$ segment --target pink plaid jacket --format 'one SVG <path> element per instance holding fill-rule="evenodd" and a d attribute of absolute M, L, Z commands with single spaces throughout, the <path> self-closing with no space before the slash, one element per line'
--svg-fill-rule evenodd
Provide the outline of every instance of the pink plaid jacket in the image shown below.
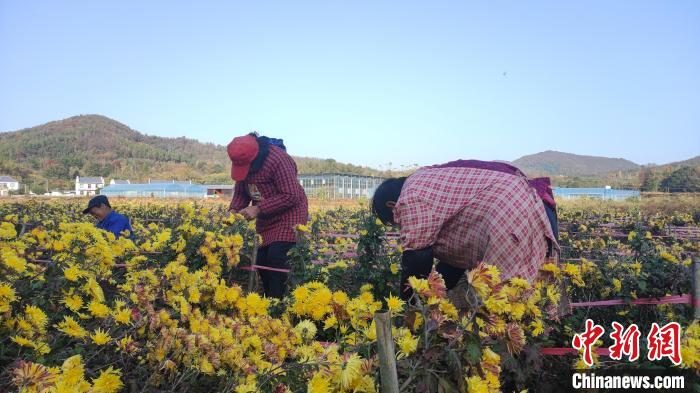
<path fill-rule="evenodd" d="M 298 181 L 296 164 L 288 154 L 276 146 L 270 146 L 268 155 L 259 171 L 249 174 L 247 179 L 236 183 L 234 187 L 234 194 L 229 209 L 237 212 L 252 203 L 260 208 L 260 214 L 256 221 L 256 230 L 261 236 L 263 240 L 262 246 L 267 246 L 274 241 L 296 242 L 294 227 L 299 224 L 306 224 L 308 220 L 308 202 L 304 190 Z"/>
<path fill-rule="evenodd" d="M 394 219 L 400 226 L 402 245 L 405 250 L 413 250 L 433 246 L 434 255 L 442 262 L 461 268 L 471 268 L 481 261 L 497 266 L 501 270 L 503 278 L 518 276 L 531 280 L 535 278 L 546 257 L 548 237 L 559 250 L 542 201 L 525 176 L 483 169 L 454 167 L 444 168 L 422 168 L 407 178 L 394 211 Z"/>

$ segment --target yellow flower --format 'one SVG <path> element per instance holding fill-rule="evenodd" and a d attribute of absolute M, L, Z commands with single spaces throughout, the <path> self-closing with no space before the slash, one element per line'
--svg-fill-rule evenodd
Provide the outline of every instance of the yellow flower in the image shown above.
<path fill-rule="evenodd" d="M 268 299 L 264 299 L 260 297 L 257 293 L 249 293 L 244 299 L 244 304 L 243 308 L 246 313 L 251 316 L 256 315 L 266 315 L 270 302 Z"/>
<path fill-rule="evenodd" d="M 99 376 L 97 379 L 93 379 L 93 393 L 115 393 L 121 390 L 124 386 L 124 385 L 120 378 L 120 371 L 114 370 L 111 366 L 107 370 L 101 371 Z"/>
<path fill-rule="evenodd" d="M 21 336 L 17 335 L 13 336 L 10 340 L 21 346 L 30 347 L 34 347 L 34 343 L 31 340 Z"/>
<path fill-rule="evenodd" d="M 453 304 L 448 301 L 441 301 L 439 305 L 439 308 L 442 313 L 450 320 L 457 320 L 458 318 L 458 313 L 457 309 Z"/>
<path fill-rule="evenodd" d="M 405 355 L 409 355 L 416 351 L 418 342 L 418 337 L 413 337 L 410 332 L 406 332 L 406 333 L 397 339 L 397 344 L 401 353 Z"/>
<path fill-rule="evenodd" d="M 74 282 L 81 278 L 86 276 L 87 273 L 76 266 L 71 264 L 68 268 L 64 269 L 63 274 L 64 272 L 64 277 L 68 280 Z"/>
<path fill-rule="evenodd" d="M 25 308 L 25 314 L 28 320 L 32 325 L 38 329 L 43 332 L 47 323 L 48 323 L 48 319 L 45 313 L 39 308 L 35 306 L 31 305 L 27 305 Z"/>
<path fill-rule="evenodd" d="M 83 300 L 81 296 L 76 294 L 72 294 L 74 295 L 67 295 L 62 299 L 61 303 L 62 303 L 69 309 L 74 312 L 78 312 L 83 306 Z"/>
<path fill-rule="evenodd" d="M 198 288 L 196 287 L 190 287 L 188 290 L 189 295 L 188 299 L 190 303 L 192 303 L 196 304 L 200 302 L 200 296 L 201 296 Z"/>
<path fill-rule="evenodd" d="M 88 332 L 77 323 L 72 317 L 68 316 L 64 316 L 64 320 L 57 325 L 56 324 L 56 328 L 69 336 L 73 337 L 80 338 L 87 336 Z"/>
<path fill-rule="evenodd" d="M 348 301 L 348 297 L 346 293 L 341 291 L 337 291 L 332 294 L 332 298 L 333 302 L 339 305 L 345 305 Z"/>
<path fill-rule="evenodd" d="M 548 264 L 544 264 L 541 268 L 541 270 L 545 272 L 549 272 L 553 274 L 556 279 L 560 276 L 560 270 L 558 266 L 557 266 L 553 263 L 546 263 Z"/>
<path fill-rule="evenodd" d="M 113 315 L 116 321 L 121 324 L 129 324 L 131 319 L 131 312 L 128 308 L 124 308 L 119 310 L 114 310 Z"/>
<path fill-rule="evenodd" d="M 511 278 L 510 283 L 515 287 L 521 288 L 524 289 L 528 289 L 531 287 L 530 283 L 526 280 L 522 278 L 518 277 L 515 277 Z"/>
<path fill-rule="evenodd" d="M 335 316 L 332 315 L 330 316 L 324 320 L 324 330 L 326 330 L 337 326 L 338 324 L 338 322 Z"/>
<path fill-rule="evenodd" d="M 616 292 L 620 292 L 622 287 L 621 282 L 619 279 L 615 278 L 611 281 L 613 282 L 613 286 Z"/>
<path fill-rule="evenodd" d="M 410 276 L 408 280 L 411 287 L 415 292 L 421 295 L 424 295 L 430 292 L 430 289 L 428 281 L 424 279 L 419 279 L 414 276 Z"/>
<path fill-rule="evenodd" d="M 678 264 L 679 262 L 677 258 L 671 254 L 665 251 L 662 251 L 659 255 L 662 259 L 668 262 Z"/>
<path fill-rule="evenodd" d="M 499 365 L 500 363 L 500 356 L 488 347 L 487 347 L 483 350 L 482 357 L 482 361 L 487 364 L 492 365 Z"/>
<path fill-rule="evenodd" d="M 543 324 L 541 319 L 537 319 L 532 322 L 531 322 L 530 326 L 532 330 L 532 337 L 536 337 L 540 335 L 544 332 Z"/>
<path fill-rule="evenodd" d="M 111 341 L 113 339 L 112 338 L 109 334 L 98 328 L 99 329 L 96 329 L 94 334 L 91 335 L 92 340 L 96 345 L 101 346 Z"/>
<path fill-rule="evenodd" d="M 26 271 L 26 260 L 18 256 L 12 251 L 4 251 L 0 253 L 0 258 L 7 267 L 19 273 L 22 273 Z"/>
<path fill-rule="evenodd" d="M 307 393 L 331 393 L 330 383 L 330 379 L 322 374 L 321 372 L 316 372 L 313 376 L 309 382 L 307 386 Z"/>
<path fill-rule="evenodd" d="M 200 363 L 200 371 L 205 374 L 213 374 L 214 372 L 214 368 L 212 364 L 206 359 L 202 359 Z"/>
<path fill-rule="evenodd" d="M 11 285 L 10 285 L 6 283 L 0 283 L 0 299 L 2 299 L 9 302 L 16 300 L 15 292 Z"/>
<path fill-rule="evenodd" d="M 310 340 L 314 338 L 317 332 L 317 328 L 313 322 L 309 320 L 303 320 L 298 323 L 294 329 L 299 338 L 305 340 Z"/>
<path fill-rule="evenodd" d="M 89 295 L 93 297 L 93 299 L 99 302 L 104 302 L 104 293 L 99 283 L 95 279 L 91 277 L 85 286 L 85 289 Z"/>
<path fill-rule="evenodd" d="M 94 317 L 99 318 L 105 318 L 110 315 L 110 309 L 103 303 L 96 301 L 91 301 L 88 306 L 89 311 Z"/>
<path fill-rule="evenodd" d="M 583 287 L 585 284 L 581 277 L 581 273 L 578 266 L 570 263 L 564 263 L 563 266 L 563 272 L 568 276 L 569 276 L 574 284 L 579 287 Z"/>
<path fill-rule="evenodd" d="M 126 336 L 119 340 L 119 341 L 117 345 L 122 351 L 126 352 L 130 352 L 134 345 L 134 342 L 132 337 L 130 336 Z"/>
<path fill-rule="evenodd" d="M 392 263 L 390 266 L 390 270 L 392 274 L 396 275 L 397 274 L 399 269 L 399 265 L 396 263 Z"/>
<path fill-rule="evenodd" d="M 361 376 L 361 372 L 362 360 L 357 354 L 351 354 L 341 365 L 339 372 L 339 377 L 338 379 L 342 388 L 346 389 L 350 387 L 353 382 Z"/>
<path fill-rule="evenodd" d="M 387 306 L 387 307 L 390 311 L 395 313 L 399 313 L 403 310 L 404 302 L 399 298 L 392 295 L 394 294 L 390 294 L 389 298 L 385 298 Z"/>
<path fill-rule="evenodd" d="M 372 320 L 371 324 L 364 329 L 363 332 L 364 336 L 371 342 L 377 341 L 376 340 L 376 325 L 374 320 Z"/>
<path fill-rule="evenodd" d="M 18 235 L 17 234 L 15 227 L 12 223 L 7 222 L 4 222 L 0 223 L 0 239 L 8 240 L 14 238 Z"/>
<path fill-rule="evenodd" d="M 489 393 L 489 388 L 488 383 L 483 379 L 477 375 L 475 375 L 468 378 L 467 377 L 467 381 L 468 393 Z"/>
<path fill-rule="evenodd" d="M 628 266 L 631 270 L 635 272 L 636 276 L 637 275 L 641 273 L 642 264 L 638 262 L 636 262 L 628 265 Z"/>

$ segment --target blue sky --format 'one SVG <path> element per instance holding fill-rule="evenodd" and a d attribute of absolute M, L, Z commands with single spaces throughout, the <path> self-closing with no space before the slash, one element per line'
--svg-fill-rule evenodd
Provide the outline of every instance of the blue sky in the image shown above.
<path fill-rule="evenodd" d="M 583 1 L 579 2 L 497 1 L 318 1 L 177 2 L 173 1 L 0 1 L 0 131 L 15 130 L 78 114 L 98 113 L 114 118 L 139 131 L 162 136 L 185 136 L 225 145 L 233 136 L 255 130 L 284 139 L 293 155 L 324 157 L 376 167 L 439 163 L 458 158 L 507 159 L 549 149 L 576 153 L 628 158 L 639 163 L 663 163 L 700 155 L 700 1 Z"/>

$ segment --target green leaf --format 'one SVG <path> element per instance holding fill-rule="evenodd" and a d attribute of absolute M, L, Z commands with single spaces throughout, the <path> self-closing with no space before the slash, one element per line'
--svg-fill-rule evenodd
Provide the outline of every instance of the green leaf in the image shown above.
<path fill-rule="evenodd" d="M 469 363 L 473 365 L 479 363 L 481 358 L 481 347 L 477 341 L 470 341 L 466 347 L 466 358 Z"/>
<path fill-rule="evenodd" d="M 452 384 L 452 383 L 441 377 L 439 377 L 438 380 L 438 393 L 459 393 L 457 387 Z"/>

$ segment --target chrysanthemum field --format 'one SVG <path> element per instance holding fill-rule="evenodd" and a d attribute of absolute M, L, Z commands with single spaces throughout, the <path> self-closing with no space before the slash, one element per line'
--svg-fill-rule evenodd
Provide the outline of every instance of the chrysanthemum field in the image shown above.
<path fill-rule="evenodd" d="M 544 264 L 539 280 L 533 283 L 516 277 L 504 281 L 495 267 L 481 263 L 469 272 L 458 291 L 447 291 L 439 274 L 409 281 L 416 295 L 410 305 L 399 299 L 400 249 L 392 229 L 381 226 L 363 206 L 314 211 L 308 226 L 297 228 L 299 243 L 292 251 L 289 295 L 282 301 L 263 298 L 249 279 L 254 237 L 253 227 L 240 216 L 226 214 L 224 204 L 195 202 L 115 201 L 115 209 L 131 218 L 136 242 L 96 229 L 88 216 L 80 214 L 85 201 L 25 201 L 0 203 L 0 392 L 373 392 L 381 390 L 374 313 L 390 310 L 400 392 L 514 392 L 564 391 L 570 382 L 561 377 L 575 369 L 589 368 L 578 354 L 553 356 L 542 348 L 570 348 L 574 335 L 583 331 L 586 318 L 607 328 L 595 347 L 609 348 L 612 322 L 640 327 L 641 356 L 635 361 L 615 360 L 603 355 L 594 356 L 592 368 L 684 369 L 690 373 L 700 373 L 700 322 L 694 321 L 692 304 L 635 305 L 633 300 L 690 294 L 693 290 L 693 261 L 700 249 L 694 229 L 700 224 L 700 205 L 697 200 L 653 210 L 636 204 L 587 203 L 560 206 L 561 262 Z M 646 335 L 653 323 L 662 324 L 679 322 L 681 362 L 675 366 L 670 359 L 648 360 Z M 577 303 L 620 298 L 624 304 L 602 307 L 568 307 Z"/>

